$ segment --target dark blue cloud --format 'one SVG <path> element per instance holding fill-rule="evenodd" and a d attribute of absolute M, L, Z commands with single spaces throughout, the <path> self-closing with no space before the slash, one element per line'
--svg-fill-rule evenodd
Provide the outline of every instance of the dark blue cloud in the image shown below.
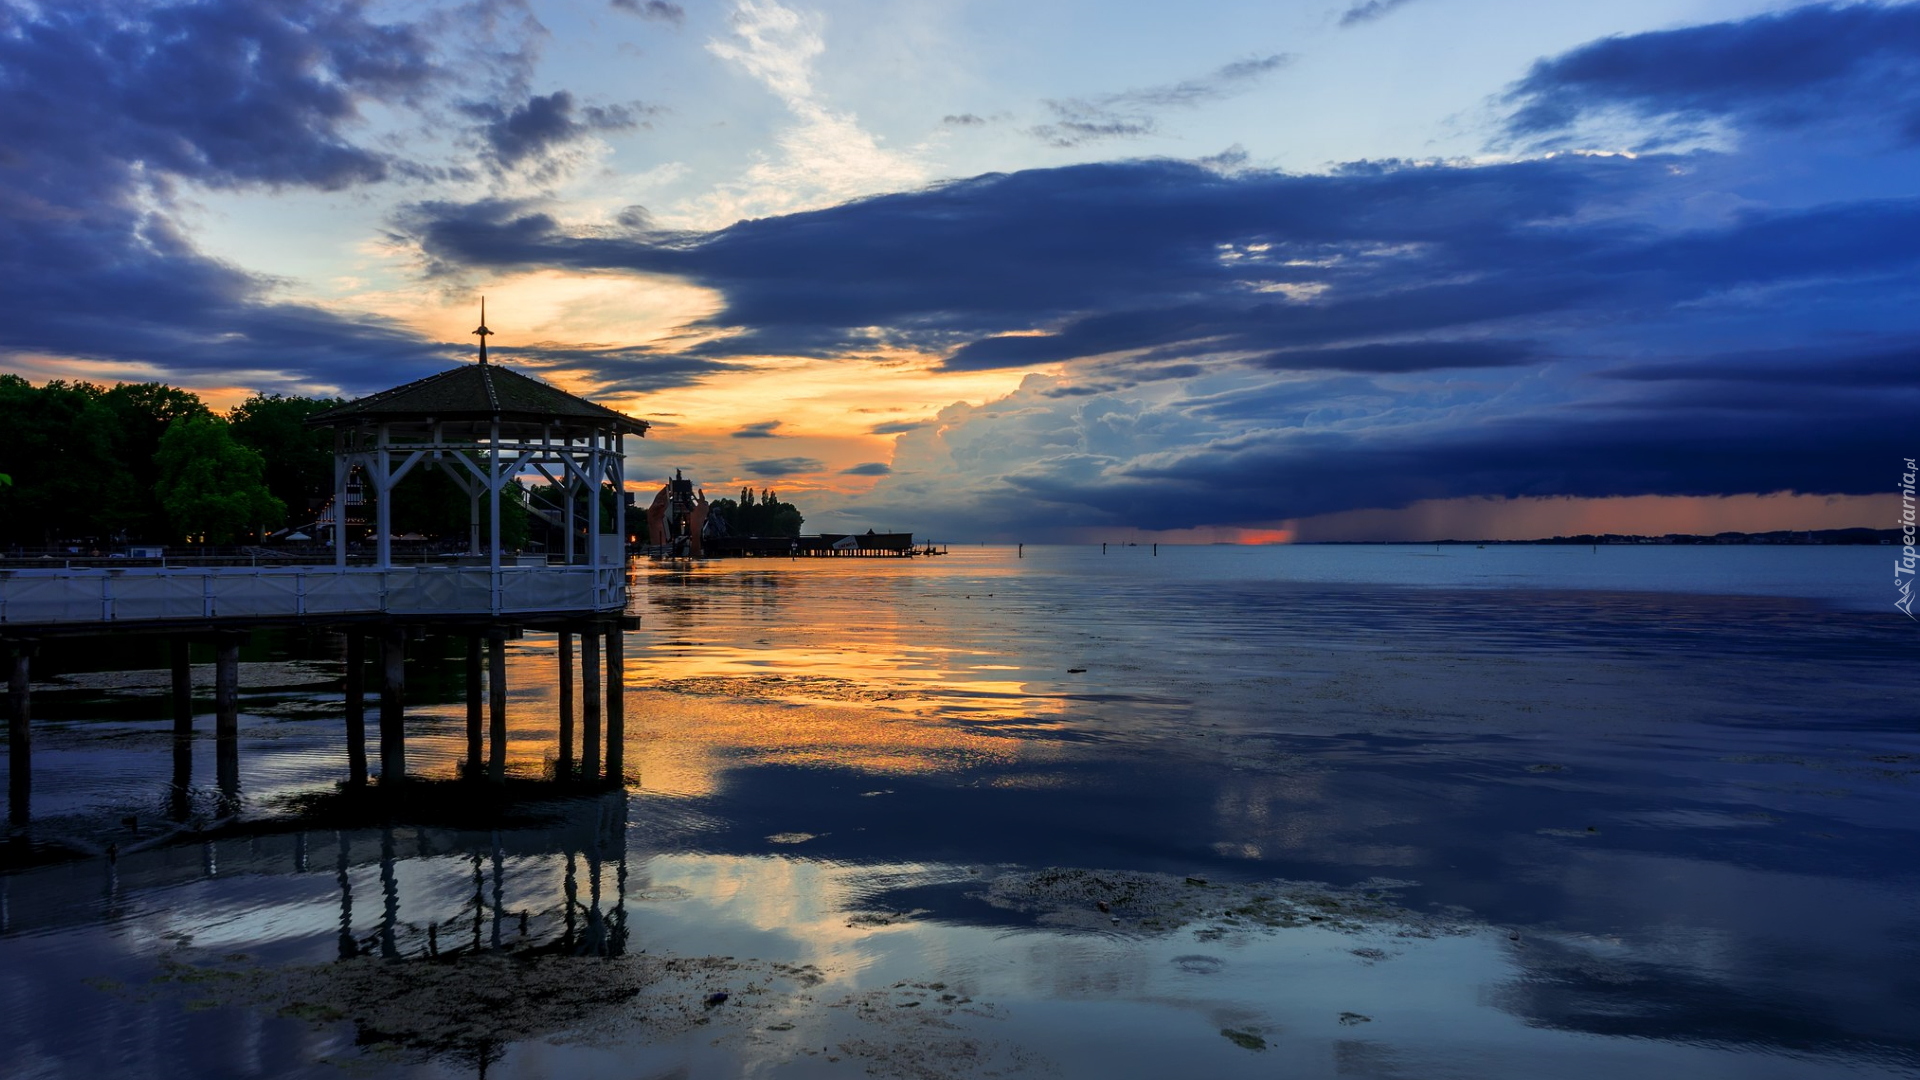
<path fill-rule="evenodd" d="M 348 321 L 322 310 L 272 301 L 265 281 L 200 254 L 162 213 L 181 179 L 214 188 L 299 187 L 332 190 L 421 172 L 419 166 L 355 143 L 348 134 L 364 101 L 409 103 L 440 79 L 427 38 L 413 26 L 375 22 L 358 2 L 211 0 L 143 8 L 111 3 L 68 3 L 0 9 L 0 298 L 0 350 L 152 363 L 174 376 L 244 369 L 285 373 L 288 382 L 371 388 L 427 372 L 446 358 L 447 351 L 384 319 Z"/>
<path fill-rule="evenodd" d="M 1464 368 L 1517 366 L 1542 359 L 1529 343 L 1499 340 L 1469 341 L 1433 340 L 1323 348 L 1294 349 L 1266 354 L 1251 361 L 1258 366 L 1278 370 L 1308 371 L 1319 370 L 1389 373 Z"/>
<path fill-rule="evenodd" d="M 784 457 L 780 458 L 755 460 L 742 463 L 742 468 L 751 475 L 766 478 L 776 478 L 819 471 L 827 467 L 821 460 L 805 457 Z"/>
<path fill-rule="evenodd" d="M 673 23 L 677 25 L 684 22 L 686 13 L 681 5 L 664 0 L 611 0 L 611 7 L 648 19 Z"/>
<path fill-rule="evenodd" d="M 1592 114 L 1613 110 L 1681 126 L 1723 119 L 1748 128 L 1798 129 L 1816 125 L 1879 126 L 1907 142 L 1920 141 L 1920 5 L 1870 3 L 1818 3 L 1738 21 L 1603 39 L 1536 64 L 1508 95 L 1518 107 L 1508 123 L 1512 133 L 1534 137 L 1562 131 Z"/>
<path fill-rule="evenodd" d="M 564 377 L 571 382 L 588 384 L 596 394 L 641 394 L 696 384 L 709 376 L 731 370 L 731 365 L 702 358 L 659 353 L 643 347 L 538 344 L 514 346 L 490 345 L 490 353 L 500 360 L 533 374 Z"/>
<path fill-rule="evenodd" d="M 432 257 L 459 265 L 637 269 L 686 276 L 725 297 L 707 355 L 848 355 L 882 342 L 942 351 L 951 371 L 1065 364 L 1074 377 L 1036 389 L 1023 401 L 1083 402 L 1079 412 L 1037 411 L 1063 430 L 1003 444 L 1027 458 L 979 466 L 1031 499 L 1058 500 L 1057 521 L 1105 521 L 1152 505 L 1231 524 L 1455 494 L 1708 494 L 1779 489 L 1852 493 L 1885 486 L 1871 463 L 1894 452 L 1920 401 L 1805 390 L 1856 377 L 1820 326 L 1844 306 L 1920 336 L 1903 283 L 1920 265 L 1920 199 L 1860 200 L 1687 215 L 1668 211 L 1694 197 L 1689 158 L 1568 156 L 1485 166 L 1374 164 L 1313 177 L 1247 170 L 1228 175 L 1173 161 L 1135 161 L 987 176 L 699 234 L 573 237 L 533 205 L 420 207 L 407 225 Z M 1772 392 L 1741 362 L 1690 358 L 1668 342 L 1699 338 L 1801 345 L 1773 365 L 1786 392 Z M 1162 405 L 1134 416 L 1124 401 L 1151 383 Z M 1110 445 L 1099 453 L 1059 453 L 1077 443 Z M 1202 384 L 1232 371 L 1241 375 L 1225 390 Z M 897 459 L 890 483 L 917 483 Z"/>
<path fill-rule="evenodd" d="M 352 318 L 274 298 L 274 283 L 201 253 L 168 216 L 182 182 L 214 189 L 341 189 L 446 176 L 448 171 L 355 141 L 364 105 L 429 110 L 459 83 L 437 54 L 436 30 L 377 19 L 361 0 L 229 0 L 133 5 L 98 0 L 33 6 L 0 4 L 0 314 L 0 351 L 149 364 L 175 380 L 247 372 L 251 384 L 276 389 L 331 386 L 362 393 L 427 373 L 469 352 L 467 345 L 434 343 L 392 320 L 371 316 Z M 636 123 L 633 112 L 579 107 L 564 91 L 512 105 L 469 105 L 496 165 L 513 165 L 594 131 Z M 587 349 L 603 362 L 608 385 L 621 388 L 679 385 L 708 364 Z M 566 371 L 564 359 L 527 350 L 530 362 Z"/>
<path fill-rule="evenodd" d="M 1339 18 L 1339 26 L 1346 28 L 1378 20 L 1413 0 L 1356 0 Z"/>
<path fill-rule="evenodd" d="M 891 467 L 885 462 L 868 462 L 855 465 L 841 470 L 841 475 L 868 476 L 885 476 L 892 472 Z"/>
<path fill-rule="evenodd" d="M 783 421 L 773 420 L 747 424 L 729 434 L 734 438 L 779 438 L 777 431 Z"/>
<path fill-rule="evenodd" d="M 1608 235 L 1605 227 L 1568 235 L 1546 224 L 1617 193 L 1659 184 L 1666 168 L 1646 161 L 1564 159 L 1476 169 L 1365 166 L 1327 177 L 1252 171 L 1229 176 L 1170 160 L 1126 162 L 992 175 L 797 215 L 744 222 L 710 234 L 621 238 L 568 236 L 538 207 L 507 202 L 420 206 L 404 224 L 430 256 L 454 265 L 620 268 L 682 275 L 722 291 L 727 306 L 705 324 L 748 331 L 708 347 L 717 355 L 773 351 L 834 356 L 875 343 L 866 328 L 882 326 L 898 341 L 933 347 L 972 345 L 954 355 L 954 367 L 1008 366 L 1207 337 L 1218 327 L 1245 334 L 1276 319 L 1313 322 L 1324 341 L 1353 333 L 1337 323 L 1375 321 L 1382 313 L 1370 308 L 1332 317 L 1270 290 L 1294 284 L 1323 283 L 1355 301 L 1425 285 L 1426 296 L 1399 296 L 1392 306 L 1408 313 L 1378 325 L 1382 336 L 1406 325 L 1475 321 L 1433 310 L 1465 298 L 1484 312 L 1546 303 L 1541 285 L 1526 302 L 1503 298 L 1508 280 L 1482 288 L 1433 285 L 1435 279 L 1516 267 L 1516 280 Z M 1281 331 L 1247 344 L 1252 348 L 1304 344 Z M 1038 329 L 1058 331 L 1030 342 L 984 338 Z"/>
<path fill-rule="evenodd" d="M 640 108 L 622 105 L 577 107 L 570 92 L 561 89 L 547 95 L 534 95 L 510 107 L 491 102 L 470 103 L 463 110 L 482 122 L 480 133 L 487 157 L 499 168 L 511 169 L 601 132 L 631 130 L 642 125 Z"/>
<path fill-rule="evenodd" d="M 1764 350 L 1709 357 L 1627 365 L 1603 373 L 1608 377 L 1641 382 L 1700 382 L 1736 385 L 1747 383 L 1774 384 L 1829 390 L 1882 387 L 1920 390 L 1920 339 L 1861 351 L 1835 346 Z"/>
<path fill-rule="evenodd" d="M 354 145 L 344 134 L 364 99 L 400 99 L 424 89 L 436 76 L 428 43 L 413 27 L 369 22 L 360 3 L 223 1 L 139 8 L 103 3 L 67 3 L 8 9 L 0 18 L 0 134 L 17 165 L 34 164 L 44 191 L 61 195 L 61 185 L 80 181 L 98 194 L 116 194 L 133 167 L 217 186 L 284 184 L 332 189 L 383 178 L 398 164 L 392 157 Z"/>
<path fill-rule="evenodd" d="M 1822 409 L 1796 415 L 1776 399 L 1770 409 L 1687 410 L 1653 422 L 1651 417 L 1511 422 L 1487 428 L 1464 428 L 1426 437 L 1371 438 L 1330 434 L 1308 437 L 1253 436 L 1225 446 L 1195 448 L 1160 461 L 1122 465 L 1092 482 L 1041 471 L 1010 475 L 1009 481 L 1031 498 L 1080 506 L 1085 514 L 1161 528 L 1198 524 L 1249 524 L 1366 507 L 1400 507 L 1419 500 L 1478 496 L 1548 496 L 1717 495 L 1788 490 L 1834 494 L 1869 494 L 1885 490 L 1892 448 L 1885 423 L 1895 418 L 1893 408 L 1865 417 Z M 1902 403 L 1908 409 L 1920 401 L 1912 396 Z"/>
<path fill-rule="evenodd" d="M 1051 146 L 1068 148 L 1106 139 L 1146 136 L 1157 132 L 1156 112 L 1171 107 L 1192 107 L 1243 91 L 1257 79 L 1287 64 L 1291 57 L 1275 54 L 1233 62 L 1203 77 L 1086 98 L 1049 99 L 1043 103 L 1053 115 L 1051 122 L 1031 128 L 1029 133 Z"/>
<path fill-rule="evenodd" d="M 681 275 L 721 291 L 726 307 L 704 325 L 742 331 L 702 347 L 711 355 L 840 355 L 875 344 L 873 326 L 894 343 L 946 350 L 953 370 L 1022 367 L 1146 349 L 1152 359 L 1235 354 L 1264 357 L 1286 350 L 1370 347 L 1345 359 L 1379 364 L 1411 337 L 1477 338 L 1526 320 L 1607 318 L 1632 309 L 1668 310 L 1726 290 L 1898 271 L 1920 259 L 1920 201 L 1894 200 L 1748 212 L 1685 230 L 1604 213 L 1582 223 L 1577 216 L 1637 199 L 1687 194 L 1668 160 L 1570 157 L 1485 167 L 1366 167 L 1326 176 L 1244 173 L 1229 177 L 1173 161 L 1114 163 L 984 177 L 787 217 L 745 222 L 711 234 L 621 238 L 569 236 L 538 209 L 511 203 L 419 207 L 408 226 L 430 256 L 454 265 L 621 268 Z M 1335 364 L 1343 354 L 1324 351 L 1315 362 Z"/>

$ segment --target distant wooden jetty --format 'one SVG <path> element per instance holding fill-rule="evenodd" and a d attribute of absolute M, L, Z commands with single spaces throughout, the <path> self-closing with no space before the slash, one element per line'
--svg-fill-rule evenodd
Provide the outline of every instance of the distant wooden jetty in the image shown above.
<path fill-rule="evenodd" d="M 887 557 L 900 558 L 931 556 L 945 552 L 931 542 L 916 544 L 912 533 L 878 533 L 871 531 L 863 534 L 845 534 L 829 533 L 797 537 L 708 537 L 705 542 L 705 555 L 716 557 L 859 558 Z"/>
<path fill-rule="evenodd" d="M 317 414 L 307 422 L 335 433 L 335 492 L 330 508 L 331 565 L 61 565 L 0 567 L 0 641 L 9 655 L 9 817 L 17 828 L 29 821 L 31 788 L 30 683 L 32 657 L 41 639 L 134 633 L 162 635 L 171 641 L 177 788 L 185 789 L 183 749 L 193 737 L 188 643 L 200 639 L 216 645 L 216 758 L 222 792 L 238 798 L 238 652 L 243 634 L 267 626 L 319 627 L 345 635 L 348 778 L 355 785 L 368 782 L 364 719 L 365 643 L 372 636 L 380 647 L 380 782 L 392 786 L 405 778 L 404 663 L 407 641 L 431 633 L 467 636 L 468 773 L 503 780 L 507 737 L 504 643 L 531 630 L 558 634 L 562 716 L 558 739 L 562 775 L 618 784 L 622 775 L 624 655 L 628 579 L 624 498 L 613 498 L 611 515 L 603 515 L 601 492 L 624 490 L 625 436 L 644 436 L 650 425 L 488 361 L 483 307 L 478 364 L 463 365 Z M 441 468 L 470 496 L 469 552 L 445 561 L 408 563 L 395 559 L 392 492 L 414 468 Z M 501 496 L 517 476 L 536 471 L 562 491 L 565 550 L 530 562 L 500 549 Z M 369 556 L 350 556 L 349 508 L 373 492 L 373 549 Z M 573 741 L 573 641 L 579 637 L 583 726 L 577 774 Z M 600 677 L 604 641 L 607 717 L 602 761 Z M 482 643 L 489 648 L 484 697 L 491 721 L 483 735 Z"/>

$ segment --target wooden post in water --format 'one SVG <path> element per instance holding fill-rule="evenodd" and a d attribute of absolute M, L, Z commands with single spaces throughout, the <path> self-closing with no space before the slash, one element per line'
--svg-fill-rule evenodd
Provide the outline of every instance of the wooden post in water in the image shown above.
<path fill-rule="evenodd" d="M 231 800 L 239 794 L 238 713 L 238 683 L 239 639 L 238 635 L 224 634 L 216 640 L 215 687 L 216 736 L 216 771 L 218 785 L 224 797 Z"/>
<path fill-rule="evenodd" d="M 563 630 L 558 633 L 558 710 L 559 714 L 557 780 L 571 779 L 573 769 L 574 747 L 574 677 L 573 636 L 570 631 Z"/>
<path fill-rule="evenodd" d="M 611 787 L 624 784 L 624 633 L 617 624 L 606 631 L 607 711 L 606 746 L 605 754 L 606 780 Z"/>
<path fill-rule="evenodd" d="M 466 776 L 478 779 L 482 766 L 483 706 L 481 640 L 478 636 L 468 635 L 466 645 L 466 701 L 467 745 Z"/>
<path fill-rule="evenodd" d="M 175 821 L 185 821 L 191 811 L 191 789 L 193 721 L 190 652 L 190 642 L 185 637 L 174 637 L 169 641 L 171 672 L 171 701 L 173 725 L 173 770 L 170 794 L 170 814 Z"/>
<path fill-rule="evenodd" d="M 489 634 L 489 663 L 488 688 L 490 713 L 488 777 L 496 783 L 504 781 L 507 744 L 507 721 L 506 717 L 507 687 L 505 658 L 506 638 L 504 633 L 496 630 Z"/>
<path fill-rule="evenodd" d="M 9 820 L 14 827 L 25 827 L 30 821 L 31 785 L 30 700 L 30 669 L 31 647 L 25 643 L 15 643 L 11 659 L 8 685 L 9 755 Z"/>
<path fill-rule="evenodd" d="M 192 814 L 192 741 L 190 735 L 186 737 L 175 736 L 172 746 L 172 780 L 169 793 L 169 814 L 173 821 L 186 822 Z"/>
<path fill-rule="evenodd" d="M 169 641 L 171 668 L 171 702 L 174 734 L 176 738 L 191 738 L 193 717 L 190 654 L 190 642 L 184 637 L 174 637 Z"/>
<path fill-rule="evenodd" d="M 404 715 L 405 657 L 405 630 L 394 626 L 386 630 L 382 640 L 382 660 L 383 678 L 380 706 L 382 773 L 382 786 L 401 783 L 405 777 Z"/>
<path fill-rule="evenodd" d="M 345 722 L 350 784 L 363 787 L 367 782 L 368 772 L 366 751 L 364 690 L 365 684 L 365 637 L 357 631 L 349 631 L 346 635 Z"/>
<path fill-rule="evenodd" d="M 600 638 L 596 630 L 590 628 L 581 633 L 581 686 L 583 697 L 581 775 L 584 781 L 592 782 L 599 779 L 601 762 L 600 749 Z"/>

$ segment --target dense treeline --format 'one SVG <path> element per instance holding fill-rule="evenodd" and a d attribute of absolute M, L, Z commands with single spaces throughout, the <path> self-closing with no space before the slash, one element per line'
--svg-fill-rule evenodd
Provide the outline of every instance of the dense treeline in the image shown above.
<path fill-rule="evenodd" d="M 290 505 L 305 506 L 304 481 L 294 475 L 305 460 L 287 435 L 288 429 L 304 443 L 330 449 L 326 434 L 299 429 L 299 418 L 333 402 L 272 396 L 252 398 L 229 418 L 217 416 L 196 394 L 157 383 L 119 384 L 110 388 L 58 379 L 37 387 L 18 375 L 0 373 L 0 472 L 12 477 L 12 485 L 0 486 L 0 542 L 9 548 L 175 541 L 191 537 L 210 543 L 229 543 L 284 522 Z M 330 465 L 325 465 L 323 485 L 331 481 Z"/>
<path fill-rule="evenodd" d="M 796 506 L 779 500 L 772 490 L 762 490 L 757 499 L 751 488 L 742 488 L 739 499 L 720 498 L 711 502 L 711 514 L 725 521 L 728 533 L 735 536 L 798 537 L 805 518 Z"/>
<path fill-rule="evenodd" d="M 0 486 L 0 545 L 8 549 L 77 546 L 90 550 L 137 543 L 240 543 L 280 528 L 310 528 L 333 491 L 332 433 L 304 425 L 308 416 L 341 403 L 338 399 L 256 394 L 221 417 L 191 392 L 156 383 L 101 385 L 57 379 L 36 387 L 18 375 L 0 373 L 0 473 L 12 481 Z M 396 490 L 394 530 L 464 541 L 469 525 L 469 498 L 441 468 L 414 469 Z M 517 498 L 502 504 L 502 537 L 511 548 L 525 543 L 529 516 Z"/>

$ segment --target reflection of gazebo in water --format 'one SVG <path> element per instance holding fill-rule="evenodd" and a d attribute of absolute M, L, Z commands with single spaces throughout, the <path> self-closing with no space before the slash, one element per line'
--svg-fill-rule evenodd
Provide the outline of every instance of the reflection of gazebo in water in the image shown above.
<path fill-rule="evenodd" d="M 501 1059 L 509 1044 L 531 1042 L 577 1024 L 581 1015 L 643 978 L 648 968 L 605 963 L 629 954 L 628 896 L 649 886 L 644 863 L 630 866 L 628 805 L 623 790 L 585 795 L 570 785 L 519 779 L 500 786 L 415 779 L 396 800 L 353 788 L 296 794 L 270 818 L 234 820 L 209 831 L 184 831 L 129 845 L 100 870 L 48 864 L 12 872 L 8 932 L 45 934 L 154 914 L 175 928 L 222 922 L 217 901 L 180 914 L 169 899 L 185 889 L 241 898 L 262 922 L 318 928 L 321 873 L 335 880 L 337 965 L 313 965 L 299 975 L 295 1015 L 352 1021 L 355 1043 L 383 1054 L 439 1059 L 444 1066 L 487 1068 Z M 262 974 L 246 957 L 181 959 L 173 960 L 212 977 L 180 980 L 197 997 L 244 985 L 245 1004 L 271 1008 L 274 984 L 220 978 L 229 971 Z M 63 1003 L 57 996 L 11 1004 L 23 1029 L 49 1024 Z M 203 1063 L 205 1047 L 187 1055 Z"/>
<path fill-rule="evenodd" d="M 366 477 L 375 505 L 376 565 L 392 566 L 392 493 L 401 480 L 417 467 L 442 469 L 470 497 L 469 555 L 482 555 L 482 504 L 486 506 L 488 566 L 497 572 L 502 562 L 500 493 L 516 478 L 530 469 L 561 489 L 566 563 L 596 566 L 622 559 L 625 551 L 624 436 L 645 436 L 648 424 L 488 361 L 483 310 L 478 363 L 454 368 L 314 415 L 307 423 L 333 429 L 335 440 L 335 489 L 329 519 L 336 566 L 347 566 L 348 539 L 346 513 L 356 475 Z M 609 486 L 614 493 L 612 521 L 603 521 L 600 491 Z M 576 533 L 585 524 L 585 552 L 576 551 Z"/>

